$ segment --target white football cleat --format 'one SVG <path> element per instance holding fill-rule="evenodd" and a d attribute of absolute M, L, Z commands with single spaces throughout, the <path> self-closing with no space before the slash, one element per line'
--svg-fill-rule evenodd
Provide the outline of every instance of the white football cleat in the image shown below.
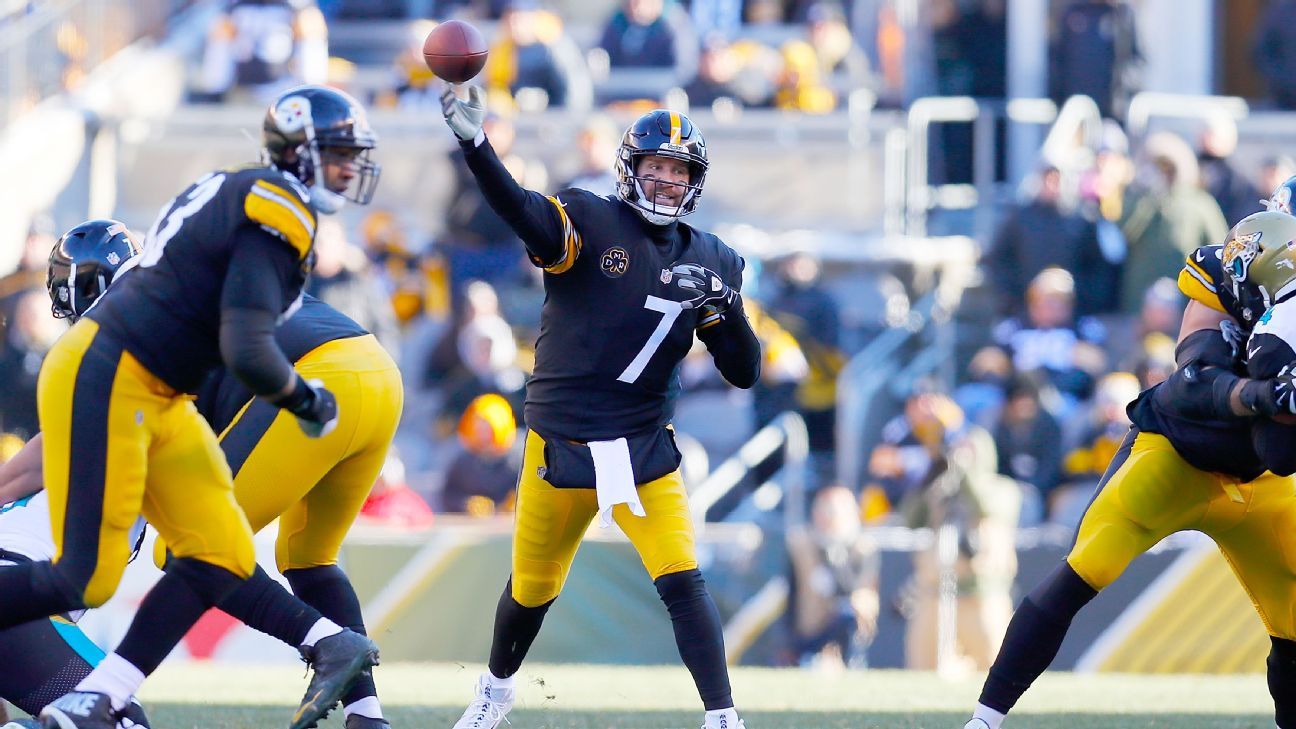
<path fill-rule="evenodd" d="M 742 719 L 738 719 L 736 724 L 732 723 L 724 716 L 709 716 L 704 720 L 704 724 L 700 729 L 745 729 L 745 725 Z"/>
<path fill-rule="evenodd" d="M 965 724 L 964 729 L 989 729 L 989 725 L 983 720 L 978 718 L 974 718 Z"/>
<path fill-rule="evenodd" d="M 452 729 L 496 729 L 502 723 L 507 721 L 505 717 L 514 705 L 514 689 L 502 689 L 492 685 L 487 674 L 483 673 L 479 678 L 475 690 L 476 696 Z"/>

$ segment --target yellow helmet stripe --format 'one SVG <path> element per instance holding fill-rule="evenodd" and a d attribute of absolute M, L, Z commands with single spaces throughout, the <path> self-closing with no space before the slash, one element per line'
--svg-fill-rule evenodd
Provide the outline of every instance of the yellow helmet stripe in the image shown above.
<path fill-rule="evenodd" d="M 677 112 L 671 111 L 670 116 L 671 129 L 670 132 L 670 143 L 677 145 L 681 143 L 681 127 L 680 116 Z"/>

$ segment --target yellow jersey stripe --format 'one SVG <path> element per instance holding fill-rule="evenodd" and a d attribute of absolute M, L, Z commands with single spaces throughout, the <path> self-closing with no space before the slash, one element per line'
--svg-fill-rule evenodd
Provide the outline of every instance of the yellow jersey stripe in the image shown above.
<path fill-rule="evenodd" d="M 304 223 L 313 230 L 314 226 L 314 218 L 310 211 L 301 201 L 299 197 L 291 192 L 284 188 L 264 180 L 257 180 L 253 186 L 268 192 L 280 196 L 290 204 L 299 214 Z"/>
<path fill-rule="evenodd" d="M 1200 266 L 1190 258 L 1185 261 L 1185 268 L 1189 270 L 1195 277 L 1199 278 L 1206 287 L 1212 291 L 1216 291 L 1216 286 L 1211 276 Z"/>
<path fill-rule="evenodd" d="M 681 143 L 681 128 L 680 117 L 677 112 L 671 111 L 670 116 L 671 129 L 670 132 L 670 143 L 677 145 Z"/>
<path fill-rule="evenodd" d="M 1210 284 L 1208 280 L 1191 267 L 1186 266 L 1180 271 L 1177 282 L 1178 287 L 1182 293 L 1188 297 L 1222 313 L 1227 313 L 1219 298 L 1214 286 Z"/>
<path fill-rule="evenodd" d="M 310 220 L 303 221 L 298 210 L 289 202 L 279 196 L 254 186 L 246 197 L 244 211 L 249 220 L 281 235 L 297 250 L 299 259 L 304 259 L 309 253 L 313 244 L 314 226 L 305 224 Z"/>
<path fill-rule="evenodd" d="M 566 212 L 563 204 L 554 196 L 546 197 L 553 203 L 560 216 L 563 225 L 564 247 L 563 253 L 556 262 L 544 268 L 546 272 L 554 274 L 564 273 L 572 267 L 580 254 L 582 247 L 582 240 Z"/>

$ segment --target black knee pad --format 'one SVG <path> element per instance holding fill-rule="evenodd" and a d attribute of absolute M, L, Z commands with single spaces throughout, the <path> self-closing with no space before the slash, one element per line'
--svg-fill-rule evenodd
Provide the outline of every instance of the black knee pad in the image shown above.
<path fill-rule="evenodd" d="M 1269 688 L 1275 704 L 1275 720 L 1279 729 L 1296 729 L 1296 641 L 1271 636 L 1271 651 L 1267 660 L 1267 672 Z"/>
<path fill-rule="evenodd" d="M 241 577 L 223 567 L 189 557 L 175 557 L 168 562 L 167 572 L 184 580 L 191 590 L 210 606 L 215 606 L 236 590 L 243 581 Z"/>
<path fill-rule="evenodd" d="M 1074 615 L 1099 593 L 1083 580 L 1065 560 L 1048 578 L 1029 594 L 1028 599 L 1046 614 L 1064 616 L 1069 620 Z"/>
<path fill-rule="evenodd" d="M 706 583 L 699 569 L 693 569 L 661 576 L 653 582 L 662 601 L 668 606 L 693 599 L 706 594 Z"/>

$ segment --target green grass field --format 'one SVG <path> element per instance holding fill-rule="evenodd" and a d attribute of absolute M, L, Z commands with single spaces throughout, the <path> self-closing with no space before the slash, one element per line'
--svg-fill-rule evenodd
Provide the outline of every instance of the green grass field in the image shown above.
<path fill-rule="evenodd" d="M 1263 676 L 1167 676 L 1083 675 L 1047 674 L 1022 701 L 1004 729 L 1110 729 L 1156 727 L 1183 729 L 1273 729 L 1272 706 Z M 931 674 L 896 671 L 865 671 L 833 676 L 798 670 L 738 669 L 733 674 L 735 697 L 749 729 L 961 729 L 979 689 L 979 678 L 949 682 Z M 518 706 L 510 715 L 513 729 L 693 729 L 699 726 L 702 712 L 688 676 L 681 667 L 524 666 Z M 177 664 L 162 667 L 141 692 L 157 729 L 264 729 L 285 726 L 305 683 L 303 673 L 288 667 L 217 668 L 212 666 Z M 450 728 L 467 701 L 480 666 L 448 664 L 398 664 L 377 668 L 380 691 L 394 729 Z M 321 727 L 341 728 L 340 710 Z"/>

